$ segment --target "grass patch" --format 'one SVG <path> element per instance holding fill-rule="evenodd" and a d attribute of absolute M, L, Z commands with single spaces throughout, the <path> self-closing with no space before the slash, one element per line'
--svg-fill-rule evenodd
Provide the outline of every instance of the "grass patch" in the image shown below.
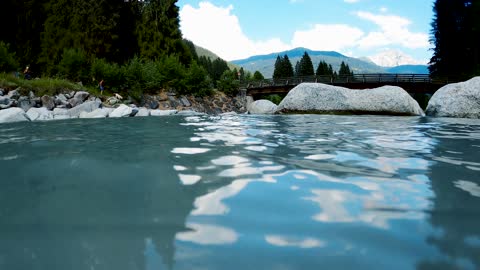
<path fill-rule="evenodd" d="M 31 91 L 37 96 L 49 95 L 52 96 L 56 94 L 65 92 L 74 91 L 85 90 L 85 87 L 75 83 L 65 80 L 61 79 L 49 78 L 42 78 L 27 80 L 20 78 L 18 78 L 11 74 L 0 73 L 0 88 L 3 88 L 9 90 L 20 88 L 20 93 L 23 95 L 27 95 Z"/>

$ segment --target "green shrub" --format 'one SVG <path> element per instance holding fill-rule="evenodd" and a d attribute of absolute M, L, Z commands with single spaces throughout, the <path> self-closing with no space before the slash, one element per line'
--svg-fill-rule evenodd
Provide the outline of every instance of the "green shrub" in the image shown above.
<path fill-rule="evenodd" d="M 279 105 L 283 98 L 279 95 L 277 94 L 274 94 L 267 96 L 266 99 L 277 105 Z"/>
<path fill-rule="evenodd" d="M 103 59 L 94 59 L 90 70 L 90 74 L 93 79 L 95 86 L 98 86 L 98 81 L 103 80 L 104 82 L 105 90 L 109 90 L 113 92 L 120 92 L 123 90 L 125 82 L 124 71 L 122 67 L 115 63 L 109 63 Z"/>
<path fill-rule="evenodd" d="M 0 72 L 7 72 L 14 71 L 18 69 L 19 65 L 15 58 L 15 53 L 13 53 L 9 52 L 9 44 L 7 44 L 2 41 L 0 41 Z"/>
<path fill-rule="evenodd" d="M 195 62 L 193 62 L 190 66 L 186 72 L 186 74 L 182 84 L 184 88 L 176 90 L 179 94 L 189 94 L 199 96 L 204 96 L 211 95 L 213 89 L 211 79 L 210 79 L 206 70 Z"/>
<path fill-rule="evenodd" d="M 76 81 L 88 82 L 88 71 L 89 70 L 88 59 L 85 52 L 79 49 L 73 49 L 64 49 L 61 60 L 58 65 L 58 73 L 60 77 L 71 80 Z"/>
<path fill-rule="evenodd" d="M 227 70 L 222 74 L 221 79 L 217 81 L 217 85 L 218 89 L 228 95 L 236 95 L 238 91 L 239 83 L 240 82 L 236 79 L 237 75 L 234 71 Z"/>

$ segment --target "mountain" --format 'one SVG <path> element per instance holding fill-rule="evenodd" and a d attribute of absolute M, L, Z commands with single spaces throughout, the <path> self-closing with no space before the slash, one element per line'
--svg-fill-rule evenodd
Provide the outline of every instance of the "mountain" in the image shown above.
<path fill-rule="evenodd" d="M 212 61 L 218 58 L 222 59 L 214 53 L 209 50 L 194 44 L 195 46 L 195 50 L 197 54 L 199 57 L 204 56 L 211 59 Z M 239 66 L 227 61 L 227 63 L 230 69 L 238 68 L 237 69 L 237 70 L 241 68 Z"/>
<path fill-rule="evenodd" d="M 419 65 L 424 64 L 401 51 L 392 49 L 389 50 L 386 50 L 379 53 L 375 55 L 369 57 L 373 62 L 381 66 L 386 67 L 394 67 L 404 65 Z"/>
<path fill-rule="evenodd" d="M 274 66 L 276 59 L 278 55 L 282 56 L 287 54 L 294 68 L 296 63 L 296 62 L 300 60 L 306 50 L 314 64 L 314 68 L 316 68 L 318 64 L 322 60 L 332 65 L 333 69 L 338 71 L 343 60 L 350 68 L 353 72 L 358 74 L 363 73 L 428 73 L 427 66 L 401 66 L 396 69 L 378 66 L 371 60 L 367 58 L 357 58 L 349 57 L 334 51 L 315 51 L 304 48 L 296 48 L 288 51 L 262 55 L 253 56 L 245 59 L 231 61 L 232 63 L 252 72 L 259 71 L 267 78 L 271 78 L 273 74 Z M 419 72 L 406 72 L 409 71 L 415 71 L 415 70 Z"/>
<path fill-rule="evenodd" d="M 428 66 L 424 65 L 402 65 L 398 66 L 389 68 L 386 69 L 387 73 L 393 73 L 412 74 L 427 74 L 429 73 Z"/>

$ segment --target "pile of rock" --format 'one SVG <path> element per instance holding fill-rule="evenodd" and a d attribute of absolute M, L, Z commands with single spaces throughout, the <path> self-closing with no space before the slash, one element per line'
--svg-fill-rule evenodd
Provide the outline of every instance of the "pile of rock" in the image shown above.
<path fill-rule="evenodd" d="M 228 112 L 245 112 L 245 106 L 242 97 L 231 98 L 221 94 L 217 94 L 211 97 L 202 98 L 190 96 L 178 96 L 173 93 L 162 93 L 156 96 L 145 96 L 142 102 L 142 107 L 137 107 L 131 99 L 123 100 L 123 97 L 117 94 L 106 99 L 104 103 L 98 98 L 85 91 L 72 92 L 59 94 L 54 96 L 48 96 L 36 97 L 31 91 L 28 96 L 20 96 L 20 89 L 12 90 L 7 93 L 4 89 L 0 89 L 0 123 L 24 121 L 44 121 L 77 118 L 102 118 L 109 117 L 113 118 L 126 117 L 164 116 L 177 114 L 184 115 L 194 115 L 200 113 L 209 113 L 218 114 Z"/>

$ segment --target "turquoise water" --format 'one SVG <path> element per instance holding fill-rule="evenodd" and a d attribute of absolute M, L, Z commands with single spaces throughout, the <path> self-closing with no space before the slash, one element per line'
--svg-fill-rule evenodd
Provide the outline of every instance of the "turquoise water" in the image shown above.
<path fill-rule="evenodd" d="M 295 116 L 264 116 L 232 115 L 130 119 L 75 120 L 38 123 L 4 124 L 0 126 L 0 269 L 115 269 L 403 269 L 480 269 L 480 120 L 442 119 L 412 117 L 334 116 L 303 115 Z"/>

